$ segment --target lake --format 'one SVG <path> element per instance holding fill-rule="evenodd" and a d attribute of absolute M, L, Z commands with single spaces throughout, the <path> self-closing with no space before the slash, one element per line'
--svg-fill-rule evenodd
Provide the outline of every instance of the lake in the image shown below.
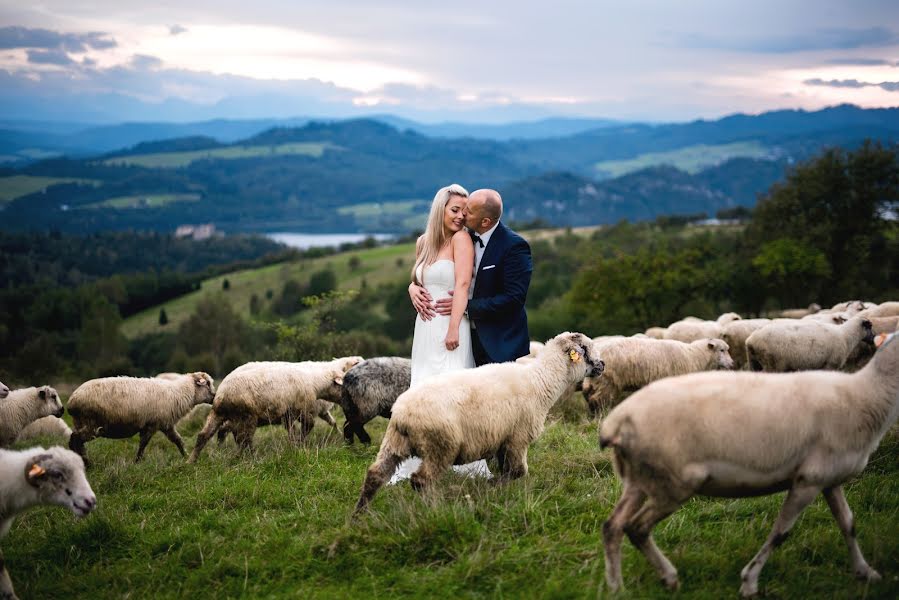
<path fill-rule="evenodd" d="M 379 241 L 392 239 L 397 236 L 393 234 L 338 233 L 319 234 L 283 232 L 265 233 L 266 237 L 291 247 L 303 250 L 315 247 L 337 247 L 344 243 L 358 243 L 367 238 L 372 237 Z"/>

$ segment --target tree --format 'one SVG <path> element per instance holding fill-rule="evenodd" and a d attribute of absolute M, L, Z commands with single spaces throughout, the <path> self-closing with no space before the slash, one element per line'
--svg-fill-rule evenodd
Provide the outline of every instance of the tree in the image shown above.
<path fill-rule="evenodd" d="M 824 253 L 801 241 L 787 238 L 783 238 L 764 244 L 757 256 L 753 259 L 752 264 L 766 284 L 772 297 L 776 298 L 781 306 L 804 306 L 821 297 L 821 285 L 830 274 L 830 267 Z"/>
<path fill-rule="evenodd" d="M 337 289 L 337 277 L 333 270 L 329 268 L 313 273 L 311 277 L 306 291 L 306 295 L 311 296 L 320 296 Z"/>
<path fill-rule="evenodd" d="M 360 268 L 361 264 L 361 260 L 358 255 L 354 255 L 349 258 L 348 263 L 349 269 L 352 271 L 356 271 Z"/>
<path fill-rule="evenodd" d="M 229 350 L 244 348 L 252 343 L 252 336 L 249 328 L 223 296 L 205 296 L 197 305 L 195 311 L 179 328 L 178 339 L 179 346 L 184 349 L 189 356 L 197 357 L 208 352 L 212 359 L 203 358 L 212 365 L 215 376 L 223 375 L 224 367 L 223 359 Z"/>
<path fill-rule="evenodd" d="M 230 283 L 229 279 L 225 278 L 222 283 L 222 289 L 227 292 L 230 288 Z"/>
<path fill-rule="evenodd" d="M 158 324 L 161 326 L 164 326 L 168 324 L 169 320 L 167 316 L 167 314 L 164 307 L 160 309 L 158 320 Z"/>
<path fill-rule="evenodd" d="M 250 314 L 255 316 L 259 314 L 261 310 L 261 301 L 258 295 L 254 293 L 251 296 L 249 306 Z"/>

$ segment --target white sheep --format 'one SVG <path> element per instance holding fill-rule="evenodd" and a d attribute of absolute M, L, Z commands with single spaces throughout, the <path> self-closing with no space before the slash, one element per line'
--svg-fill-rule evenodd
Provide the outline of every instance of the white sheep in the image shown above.
<path fill-rule="evenodd" d="M 858 314 L 867 318 L 880 317 L 886 317 L 899 316 L 899 301 L 889 301 L 866 309 Z"/>
<path fill-rule="evenodd" d="M 255 432 L 260 422 L 283 423 L 292 441 L 296 441 L 292 429 L 293 422 L 299 418 L 301 425 L 300 442 L 304 439 L 313 426 L 315 417 L 320 409 L 318 402 L 323 399 L 333 403 L 339 401 L 343 376 L 346 371 L 362 361 L 362 357 L 354 356 L 320 362 L 312 361 L 298 363 L 270 362 L 237 368 L 222 380 L 211 411 L 203 428 L 199 433 L 189 461 L 195 463 L 209 439 L 227 423 L 241 449 L 250 449 Z"/>
<path fill-rule="evenodd" d="M 727 343 L 719 339 L 707 339 L 686 343 L 673 340 L 659 340 L 647 338 L 625 338 L 606 342 L 596 347 L 605 365 L 602 376 L 597 378 L 589 377 L 584 379 L 582 390 L 591 418 L 618 403 L 623 392 L 634 391 L 658 379 L 700 371 L 733 368 L 734 362 L 729 353 Z"/>
<path fill-rule="evenodd" d="M 659 327 L 655 326 L 649 328 L 644 331 L 645 335 L 651 338 L 656 339 L 665 339 L 665 334 L 668 328 Z"/>
<path fill-rule="evenodd" d="M 732 321 L 723 327 L 722 339 L 728 344 L 730 353 L 734 361 L 734 368 L 738 370 L 748 368 L 748 358 L 745 343 L 748 338 L 752 333 L 761 328 L 772 323 L 772 320 L 764 318 L 756 319 L 743 319 Z"/>
<path fill-rule="evenodd" d="M 286 429 L 289 439 L 294 440 L 297 438 L 294 428 L 297 420 L 301 421 L 302 435 L 304 439 L 311 428 L 311 425 L 306 425 L 316 417 L 320 418 L 336 432 L 337 430 L 337 423 L 330 411 L 335 407 L 335 403 L 319 398 L 313 404 L 305 414 L 307 418 L 303 420 L 302 415 L 297 416 Z M 216 433 L 218 444 L 221 445 L 226 439 L 230 432 L 236 440 L 238 438 L 230 421 L 225 421 Z M 261 419 L 257 421 L 257 427 L 264 427 L 278 424 L 283 425 L 284 423 L 283 419 L 274 422 L 266 419 Z"/>
<path fill-rule="evenodd" d="M 140 434 L 139 446 L 135 461 L 140 461 L 151 438 L 158 431 L 162 431 L 171 442 L 186 456 L 183 442 L 175 427 L 178 421 L 198 404 L 212 403 L 215 393 L 214 378 L 203 372 L 187 373 L 174 380 L 155 378 L 114 377 L 96 379 L 85 382 L 74 391 L 68 402 L 67 408 L 73 419 L 73 432 L 69 441 L 70 448 L 86 459 L 85 443 L 97 437 L 120 439 Z"/>
<path fill-rule="evenodd" d="M 2 382 L 0 382 L 0 400 L 4 399 L 9 395 L 10 391 L 10 389 Z"/>
<path fill-rule="evenodd" d="M 537 341 L 530 341 L 529 346 L 529 354 L 526 356 L 536 357 L 538 353 L 542 350 L 545 345 L 544 343 Z"/>
<path fill-rule="evenodd" d="M 809 315 L 818 313 L 822 308 L 818 303 L 812 303 L 807 308 L 795 309 L 785 309 L 780 312 L 780 317 L 785 318 L 798 319 Z"/>
<path fill-rule="evenodd" d="M 50 415 L 59 417 L 65 413 L 56 390 L 49 386 L 43 386 L 39 388 L 32 387 L 15 390 L 9 393 L 6 399 L 0 402 L 0 447 L 8 446 L 13 443 L 26 426 L 37 419 Z"/>
<path fill-rule="evenodd" d="M 36 420 L 31 423 L 22 430 L 16 440 L 18 443 L 29 439 L 42 438 L 60 438 L 63 442 L 68 443 L 72 430 L 62 418 L 51 415 Z"/>
<path fill-rule="evenodd" d="M 747 355 L 750 367 L 753 371 L 786 372 L 791 371 L 842 368 L 857 346 L 862 343 L 873 344 L 873 335 L 870 321 L 857 315 L 841 325 L 837 325 L 804 319 L 787 322 L 775 322 L 752 333 L 746 341 Z"/>
<path fill-rule="evenodd" d="M 32 507 L 46 504 L 66 507 L 79 517 L 87 515 L 96 505 L 96 498 L 86 478 L 83 461 L 77 454 L 60 447 L 43 448 L 35 447 L 20 451 L 0 450 L 0 539 L 4 538 L 10 529 L 17 515 Z M 8 573 L 5 567 L 2 552 L 0 550 L 0 598 L 15 600 L 16 596 Z"/>
<path fill-rule="evenodd" d="M 731 312 L 720 315 L 716 321 L 704 321 L 689 317 L 680 321 L 671 324 L 665 331 L 665 339 L 675 340 L 688 343 L 700 339 L 712 338 L 715 339 L 722 339 L 723 333 L 723 327 L 732 322 L 742 318 L 736 313 Z"/>
<path fill-rule="evenodd" d="M 772 550 L 783 542 L 802 511 L 822 492 L 848 546 L 853 570 L 857 577 L 874 581 L 881 577 L 867 564 L 858 546 L 852 513 L 843 495 L 842 484 L 863 471 L 869 458 L 899 414 L 899 335 L 892 334 L 865 368 L 853 374 L 819 371 L 790 374 L 732 373 L 701 373 L 663 380 L 647 386 L 613 409 L 600 427 L 600 446 L 613 448 L 613 465 L 623 484 L 622 494 L 603 530 L 606 582 L 613 591 L 621 586 L 621 542 L 624 533 L 647 558 L 669 588 L 677 587 L 677 571 L 652 540 L 652 529 L 694 495 L 744 497 L 789 491 L 775 524 L 764 545 L 741 572 L 743 596 L 757 594 L 759 574 Z"/>
<path fill-rule="evenodd" d="M 504 481 L 527 475 L 527 447 L 542 434 L 547 413 L 566 387 L 588 375 L 598 376 L 604 369 L 590 339 L 582 334 L 565 332 L 552 339 L 532 362 L 524 365 L 512 362 L 485 365 L 474 369 L 443 373 L 409 389 L 397 399 L 376 460 L 368 470 L 356 508 L 356 514 L 365 509 L 379 488 L 385 484 L 403 460 L 413 455 L 421 458 L 422 464 L 411 477 L 411 485 L 421 491 L 451 466 L 496 457 L 499 468 L 499 480 Z"/>

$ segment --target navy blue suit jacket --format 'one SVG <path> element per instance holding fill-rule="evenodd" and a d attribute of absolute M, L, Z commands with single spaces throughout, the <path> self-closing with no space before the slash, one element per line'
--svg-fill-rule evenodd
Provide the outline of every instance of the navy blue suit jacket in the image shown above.
<path fill-rule="evenodd" d="M 473 297 L 468 301 L 467 311 L 482 345 L 493 362 L 512 361 L 529 353 L 529 338 L 525 302 L 532 271 L 532 261 L 529 243 L 500 222 L 485 247 L 478 271 L 475 275 Z"/>

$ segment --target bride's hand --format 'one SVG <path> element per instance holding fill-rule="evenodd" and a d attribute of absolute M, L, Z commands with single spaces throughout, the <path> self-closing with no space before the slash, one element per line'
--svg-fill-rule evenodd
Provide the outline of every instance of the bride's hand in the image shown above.
<path fill-rule="evenodd" d="M 444 341 L 446 349 L 449 351 L 453 351 L 459 347 L 459 333 L 457 329 L 455 332 L 448 331 L 447 335 Z"/>

